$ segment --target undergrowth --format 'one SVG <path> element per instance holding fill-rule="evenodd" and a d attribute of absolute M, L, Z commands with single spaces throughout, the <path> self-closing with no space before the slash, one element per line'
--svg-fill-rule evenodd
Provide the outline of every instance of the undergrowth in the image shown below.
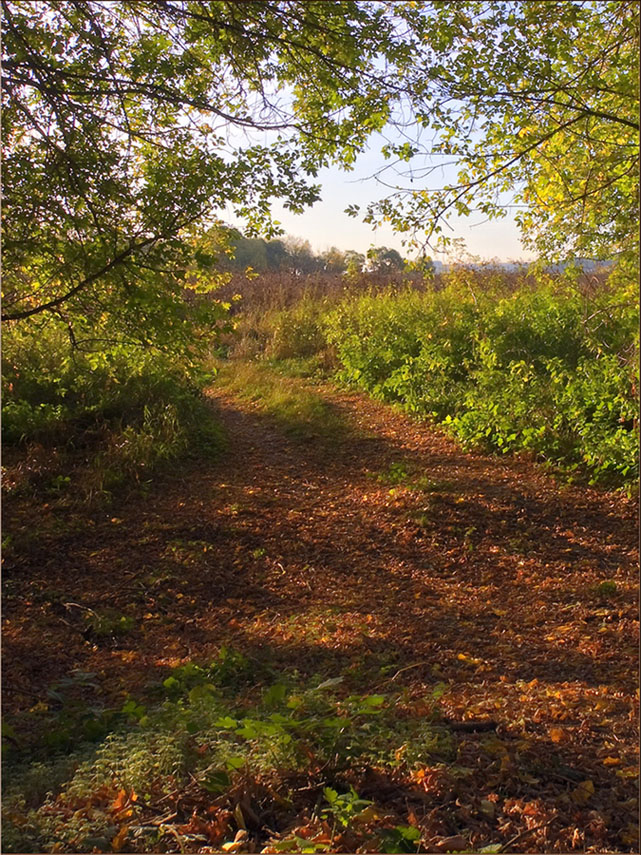
<path fill-rule="evenodd" d="M 563 471 L 566 477 L 631 489 L 638 481 L 638 310 L 632 273 L 616 269 L 606 280 L 578 283 L 573 272 L 554 276 L 543 273 L 514 276 L 459 267 L 440 279 L 434 286 L 345 291 L 319 296 L 302 289 L 298 303 L 268 305 L 262 292 L 263 313 L 255 313 L 249 300 L 238 322 L 239 336 L 229 354 L 264 360 L 290 374 L 315 377 L 335 376 L 342 382 L 360 387 L 376 398 L 397 403 L 418 417 L 443 425 L 466 446 L 502 453 L 527 452 Z"/>
<path fill-rule="evenodd" d="M 12 742 L 5 754 L 4 851 L 88 852 L 95 851 L 148 851 L 172 833 L 156 820 L 165 813 L 178 822 L 188 844 L 196 838 L 213 844 L 230 843 L 238 832 L 248 828 L 263 847 L 278 832 L 273 851 L 307 851 L 296 831 L 304 814 L 320 836 L 328 827 L 333 835 L 352 833 L 360 843 L 370 840 L 376 852 L 416 851 L 389 847 L 408 827 L 401 819 L 372 808 L 373 800 L 361 798 L 354 786 L 359 771 L 375 766 L 404 775 L 425 764 L 451 763 L 456 758 L 448 728 L 440 721 L 437 702 L 444 688 L 437 684 L 423 702 L 421 715 L 409 715 L 400 696 L 350 694 L 342 679 L 303 678 L 296 673 L 277 673 L 236 651 L 222 648 L 215 662 L 207 664 L 188 663 L 173 669 L 160 683 L 150 686 L 145 699 L 128 698 L 119 710 L 101 710 L 101 718 L 111 717 L 97 744 L 75 742 L 73 753 L 60 754 L 43 742 L 44 734 L 54 732 L 67 707 L 41 718 L 39 729 L 31 724 L 30 745 L 23 737 L 19 721 L 8 731 Z M 38 718 L 38 710 L 22 715 Z"/>
<path fill-rule="evenodd" d="M 200 453 L 215 452 L 223 441 L 201 394 L 202 386 L 211 379 L 195 362 L 155 350 L 111 343 L 98 351 L 86 352 L 71 348 L 65 330 L 55 323 L 42 323 L 37 331 L 24 324 L 5 329 L 3 339 L 3 379 L 2 423 L 7 465 L 5 485 L 8 492 L 33 491 L 58 495 L 64 491 L 83 499 L 100 496 L 108 498 L 113 490 L 127 483 L 143 483 L 158 465 L 196 450 Z"/>
<path fill-rule="evenodd" d="M 528 451 L 567 470 L 588 473 L 593 483 L 632 484 L 638 480 L 637 435 L 638 418 L 637 309 L 629 285 L 613 283 L 588 297 L 565 280 L 542 277 L 537 289 L 524 288 L 506 295 L 498 288 L 475 293 L 474 273 L 461 270 L 441 293 L 364 297 L 340 305 L 326 320 L 327 337 L 336 349 L 340 363 L 339 378 L 365 389 L 376 398 L 400 403 L 411 412 L 447 426 L 464 444 L 502 452 Z"/>

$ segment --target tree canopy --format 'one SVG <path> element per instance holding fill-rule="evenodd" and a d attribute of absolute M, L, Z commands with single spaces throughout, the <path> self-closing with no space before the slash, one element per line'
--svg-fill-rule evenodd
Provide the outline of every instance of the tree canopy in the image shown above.
<path fill-rule="evenodd" d="M 247 222 L 250 230 L 270 234 L 270 202 L 277 197 L 296 212 L 318 199 L 319 188 L 311 182 L 320 166 L 335 160 L 348 168 L 371 132 L 384 125 L 389 116 L 390 63 L 408 51 L 386 7 L 354 2 L 205 2 L 141 0 L 115 3 L 2 0 L 4 37 L 3 96 L 5 263 L 3 319 L 16 320 L 52 311 L 93 328 L 101 316 L 117 319 L 119 331 L 139 340 L 164 327 L 167 341 L 178 335 L 185 321 L 180 280 L 191 263 L 197 227 L 208 226 L 230 206 Z"/>
<path fill-rule="evenodd" d="M 251 235 L 274 236 L 270 204 L 278 198 L 291 210 L 299 212 L 319 198 L 318 169 L 333 162 L 349 169 L 373 133 L 393 124 L 405 128 L 406 142 L 386 145 L 385 153 L 405 166 L 412 181 L 367 211 L 369 221 L 387 220 L 400 231 L 417 233 L 417 242 L 434 246 L 450 213 L 501 216 L 514 204 L 528 244 L 547 256 L 634 256 L 638 229 L 638 4 L 625 0 L 444 3 L 276 0 L 242 4 L 228 0 L 89 0 L 85 2 L 3 0 L 4 281 L 3 320 L 53 315 L 69 325 L 72 341 L 89 340 L 103 322 L 127 340 L 170 344 L 189 337 L 195 306 L 211 311 L 211 301 L 192 299 L 188 312 L 182 292 L 186 275 L 193 290 L 206 290 L 210 279 L 198 278 L 194 264 L 212 267 L 218 255 L 198 241 L 230 208 L 244 219 Z M 459 174 L 455 181 L 433 188 L 434 172 L 450 161 Z"/>
<path fill-rule="evenodd" d="M 546 257 L 590 256 L 603 258 L 636 255 L 638 231 L 639 103 L 639 5 L 629 1 L 517 2 L 405 3 L 402 10 L 415 36 L 416 59 L 405 81 L 419 132 L 404 142 L 387 147 L 387 155 L 408 164 L 404 177 L 384 203 L 370 206 L 369 219 L 385 218 L 401 230 L 425 230 L 428 241 L 436 239 L 449 215 L 477 213 L 490 217 L 504 216 L 513 205 L 527 245 Z M 435 189 L 441 167 L 451 163 L 458 177 Z"/>

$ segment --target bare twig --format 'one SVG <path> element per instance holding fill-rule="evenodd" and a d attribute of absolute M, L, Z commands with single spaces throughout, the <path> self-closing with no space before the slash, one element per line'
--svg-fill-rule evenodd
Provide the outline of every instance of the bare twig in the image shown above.
<path fill-rule="evenodd" d="M 393 677 L 389 678 L 388 682 L 394 682 L 398 676 L 402 673 L 408 670 L 425 665 L 429 665 L 431 663 L 428 661 L 423 661 L 415 663 L 403 667 L 396 672 Z"/>

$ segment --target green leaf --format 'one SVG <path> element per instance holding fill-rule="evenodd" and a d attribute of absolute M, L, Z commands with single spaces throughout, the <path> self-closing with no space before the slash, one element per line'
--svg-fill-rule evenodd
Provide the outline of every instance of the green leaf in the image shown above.
<path fill-rule="evenodd" d="M 323 794 L 325 799 L 330 805 L 335 803 L 338 799 L 338 795 L 337 791 L 330 787 L 325 787 L 323 790 Z"/>
<path fill-rule="evenodd" d="M 268 706 L 276 706 L 282 703 L 287 693 L 287 689 L 285 685 L 281 684 L 274 684 L 264 693 L 264 703 Z"/>
<path fill-rule="evenodd" d="M 216 771 L 209 772 L 206 778 L 201 781 L 201 785 L 209 792 L 213 794 L 220 794 L 226 791 L 231 785 L 231 780 L 228 774 L 223 770 L 214 770 Z"/>
<path fill-rule="evenodd" d="M 214 726 L 224 729 L 235 729 L 238 725 L 238 721 L 228 716 L 227 716 L 214 720 Z"/>

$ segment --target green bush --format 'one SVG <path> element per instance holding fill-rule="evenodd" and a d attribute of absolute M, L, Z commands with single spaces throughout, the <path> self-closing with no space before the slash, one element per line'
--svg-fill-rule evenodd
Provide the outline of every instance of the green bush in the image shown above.
<path fill-rule="evenodd" d="M 339 377 L 364 389 L 377 398 L 400 403 L 408 410 L 448 426 L 464 443 L 504 452 L 526 450 L 564 467 L 581 468 L 597 480 L 631 484 L 638 478 L 636 426 L 638 421 L 636 350 L 638 312 L 627 280 L 613 275 L 610 283 L 591 295 L 584 294 L 568 279 L 541 276 L 537 286 L 530 279 L 508 291 L 499 280 L 485 279 L 480 290 L 473 274 L 456 271 L 441 292 L 382 294 L 343 302 L 325 318 L 326 334 L 340 361 Z"/>
<path fill-rule="evenodd" d="M 161 461 L 177 457 L 195 446 L 212 450 L 220 445 L 220 434 L 201 395 L 202 388 L 209 378 L 198 366 L 196 361 L 131 345 L 112 344 L 99 351 L 83 352 L 70 347 L 69 339 L 55 322 L 41 324 L 38 330 L 23 324 L 6 328 L 3 339 L 2 416 L 3 442 L 26 447 L 34 443 L 66 450 L 68 467 L 80 464 L 84 467 L 86 486 L 91 492 L 105 490 L 150 471 Z"/>

